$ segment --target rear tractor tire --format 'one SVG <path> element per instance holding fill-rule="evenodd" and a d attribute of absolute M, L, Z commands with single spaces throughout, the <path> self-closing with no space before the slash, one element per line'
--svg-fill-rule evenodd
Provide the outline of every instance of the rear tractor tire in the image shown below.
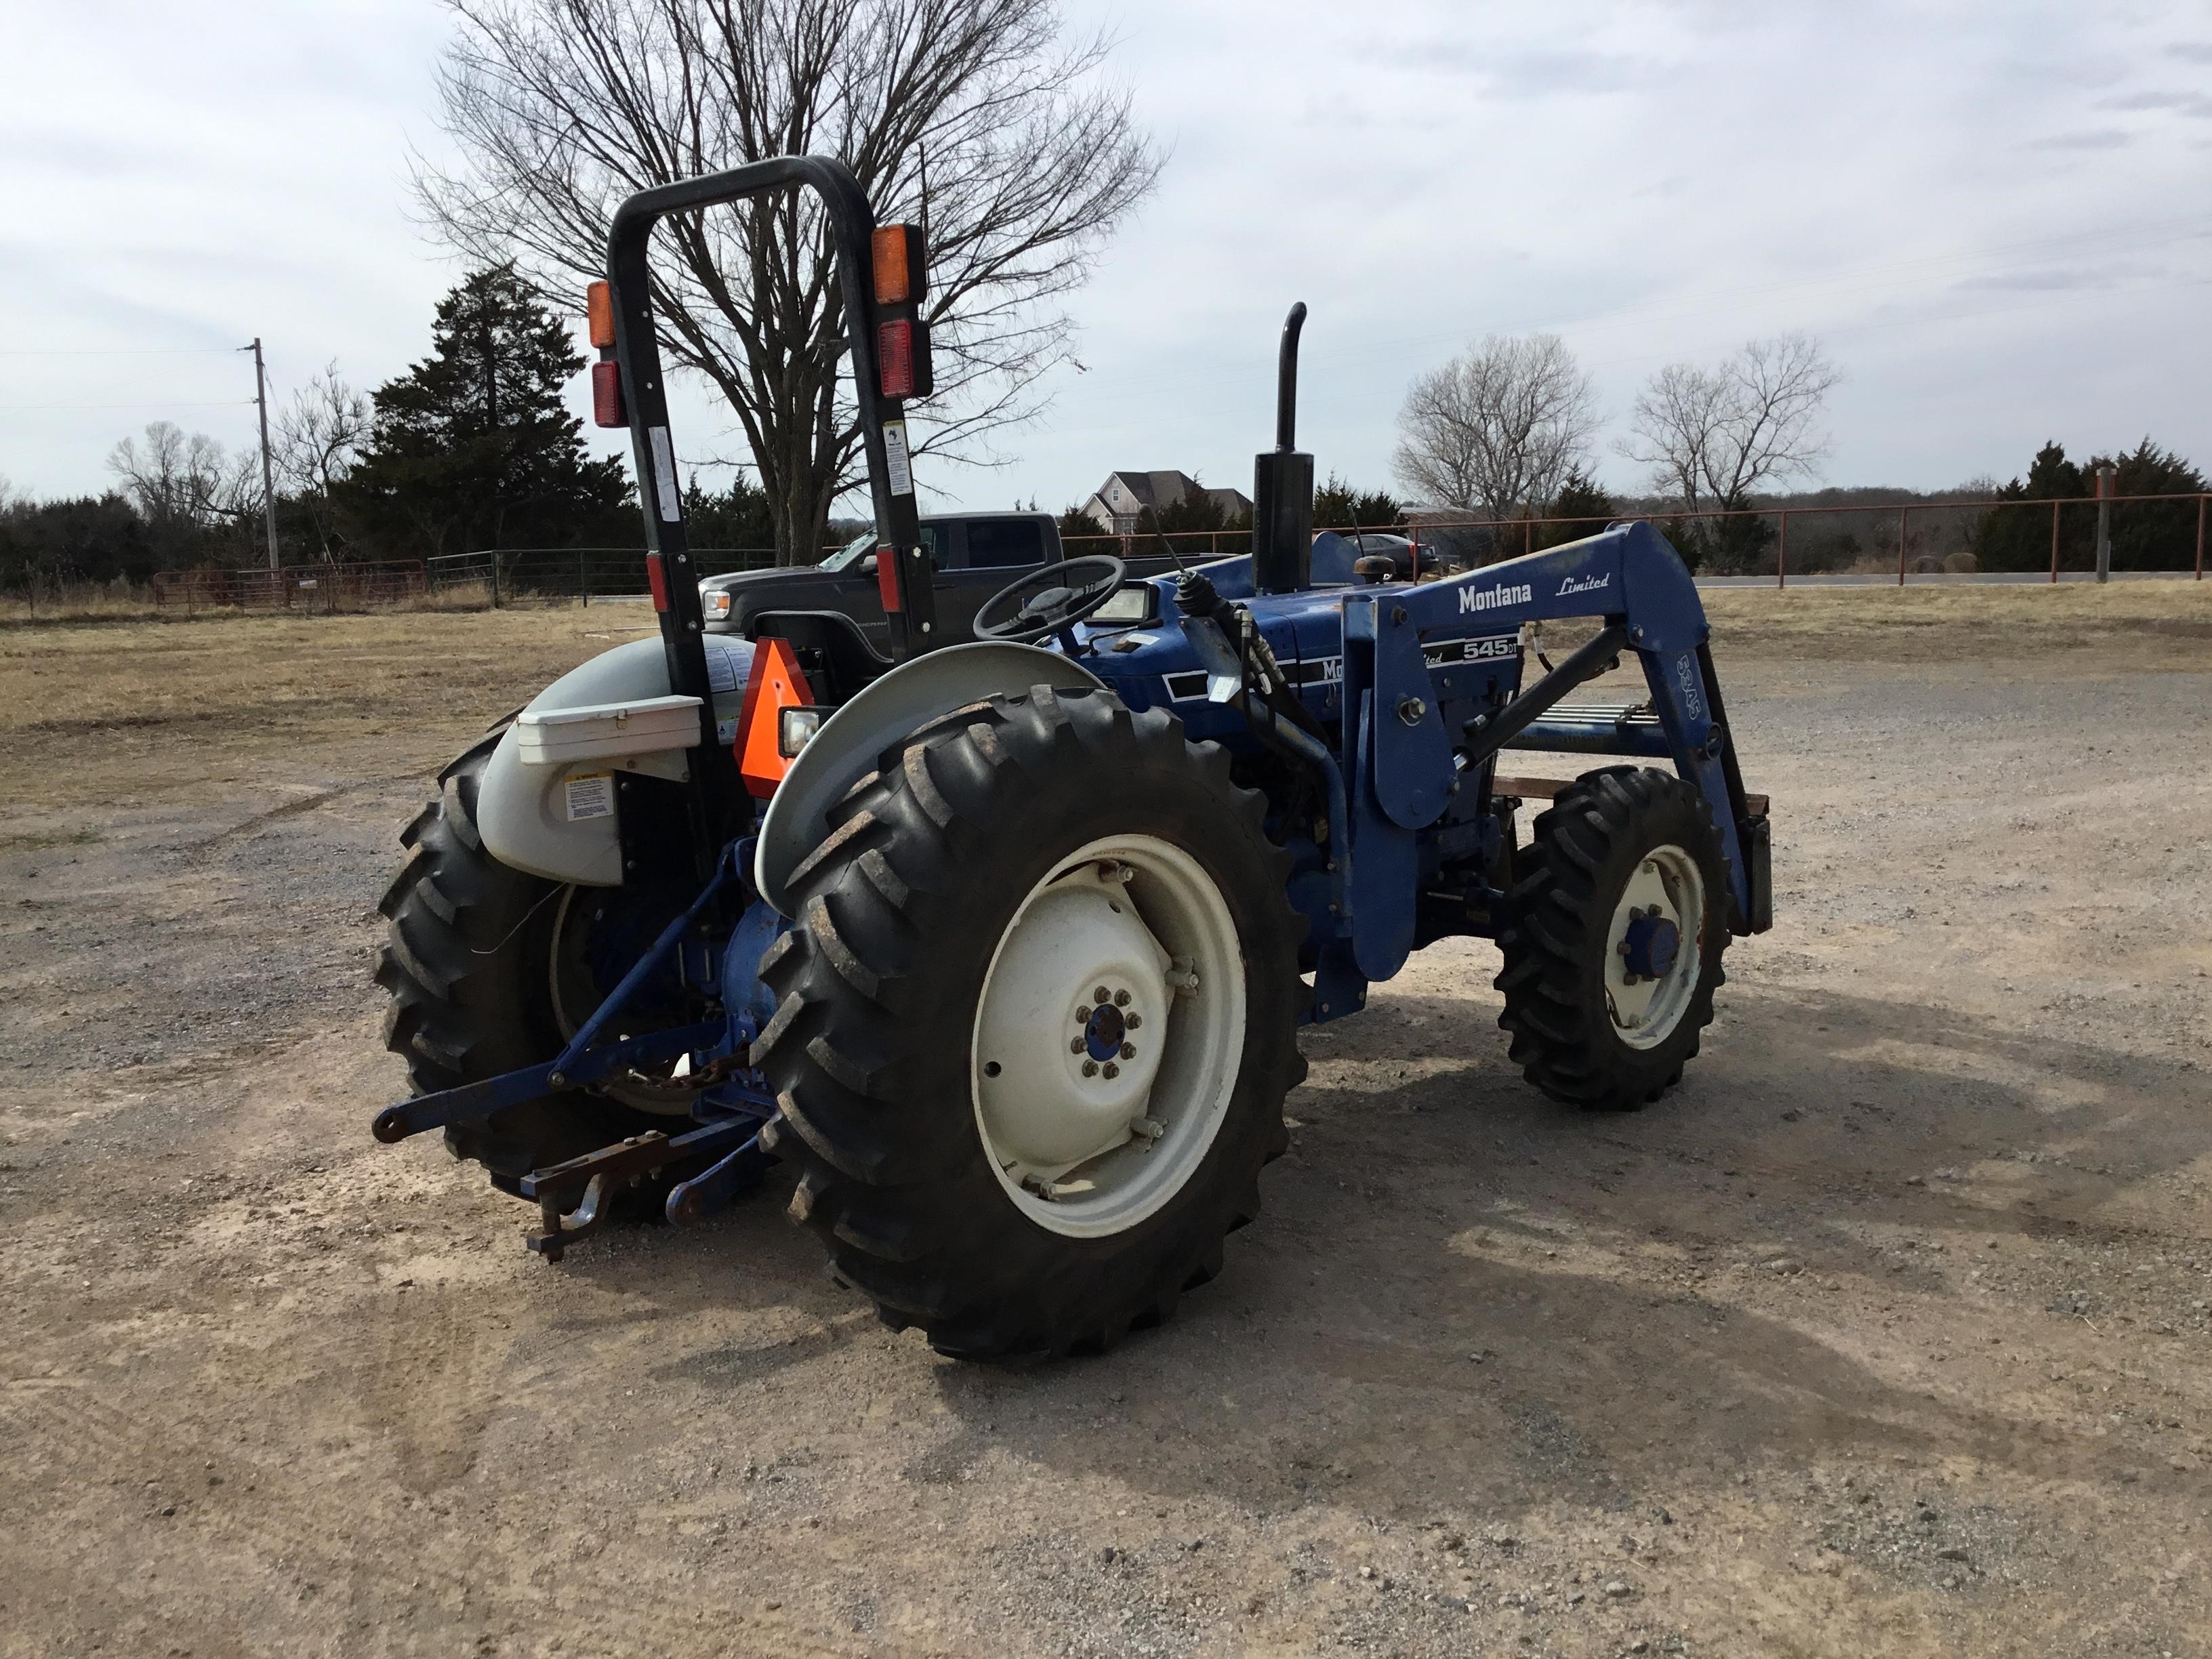
<path fill-rule="evenodd" d="M 1696 788 L 1665 771 L 1620 765 L 1582 776 L 1534 822 L 1531 845 L 1520 852 L 1499 943 L 1504 964 L 1495 983 L 1505 1000 L 1499 1024 L 1511 1036 L 1510 1058 L 1544 1094 L 1565 1103 L 1600 1109 L 1638 1109 L 1677 1082 L 1713 1016 L 1713 994 L 1724 981 L 1721 957 L 1728 940 L 1726 866 L 1706 801 Z"/>
<path fill-rule="evenodd" d="M 453 762 L 441 776 L 441 790 L 402 834 L 408 854 L 379 906 L 389 926 L 374 976 L 390 995 L 386 1020 L 386 1046 L 406 1059 L 410 1085 L 418 1095 L 442 1091 L 551 1060 L 561 1052 L 567 1033 L 596 1006 L 597 992 L 580 981 L 579 951 L 559 949 L 577 890 L 503 866 L 483 845 L 474 823 L 478 783 L 499 736 L 495 731 Z M 512 1194 L 522 1176 L 653 1128 L 671 1129 L 671 1117 L 599 1093 L 580 1091 L 545 1096 L 503 1109 L 481 1127 L 447 1128 L 445 1143 L 454 1156 L 485 1164 L 495 1184 Z"/>
<path fill-rule="evenodd" d="M 1026 1358 L 1104 1350 L 1128 1330 L 1157 1323 L 1221 1267 L 1224 1237 L 1256 1214 L 1260 1168 L 1286 1145 L 1281 1102 L 1305 1070 L 1295 1044 L 1300 921 L 1284 898 L 1288 859 L 1262 832 L 1262 798 L 1231 784 L 1224 750 L 1190 744 L 1166 711 L 1132 712 L 1109 691 L 1036 689 L 959 709 L 908 736 L 832 811 L 830 835 L 792 876 L 799 925 L 769 950 L 763 970 L 780 1004 L 756 1051 L 783 1114 L 764 1141 L 800 1168 L 792 1212 L 825 1239 L 836 1277 L 871 1297 L 893 1328 L 920 1327 L 939 1352 L 970 1358 Z"/>

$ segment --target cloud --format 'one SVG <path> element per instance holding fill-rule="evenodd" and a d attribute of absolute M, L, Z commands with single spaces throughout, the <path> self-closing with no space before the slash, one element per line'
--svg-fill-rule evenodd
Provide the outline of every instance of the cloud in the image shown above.
<path fill-rule="evenodd" d="M 1462 33 L 1379 41 L 1362 55 L 1368 60 L 1399 72 L 1451 75 L 1472 80 L 1492 96 L 1537 101 L 1563 94 L 1617 94 L 1646 82 L 1658 67 L 1649 60 L 1604 51 L 1571 47 L 1504 47 Z"/>
<path fill-rule="evenodd" d="M 2142 274 L 2141 268 L 2107 267 L 2094 269 L 2052 269 L 1990 274 L 1964 280 L 1955 285 L 1959 291 L 2060 292 L 2115 287 L 2127 276 Z"/>
<path fill-rule="evenodd" d="M 2104 100 L 2098 105 L 2100 108 L 2126 112 L 2171 111 L 2196 118 L 2212 118 L 2212 95 L 2181 91 L 2147 90 Z"/>
<path fill-rule="evenodd" d="M 2031 149 L 2082 151 L 2106 151 L 2124 148 L 2133 143 L 2133 135 L 2118 129 L 2105 128 L 2053 136 L 2032 141 L 2025 147 Z"/>
<path fill-rule="evenodd" d="M 933 469 L 924 483 L 973 507 L 1080 497 L 1110 465 L 1175 466 L 1239 483 L 1271 434 L 1275 339 L 1290 301 L 1311 303 L 1300 430 L 1321 463 L 1370 488 L 1388 482 L 1395 416 L 1409 379 L 1489 331 L 1558 331 L 1597 377 L 1616 429 L 1642 379 L 1668 361 L 1716 362 L 1747 338 L 1799 327 L 1823 336 L 1853 377 L 1836 405 L 1833 477 L 1940 484 L 1982 471 L 2015 471 L 2049 428 L 2143 430 L 2202 459 L 2212 456 L 2212 332 L 2195 325 L 2208 289 L 2179 286 L 2206 245 L 2156 253 L 2201 192 L 2212 125 L 2191 100 L 2212 44 L 2171 43 L 2172 8 L 2043 7 L 2032 30 L 2008 7 L 1961 5 L 1851 7 L 1743 7 L 1738 0 L 1564 0 L 1520 7 L 1446 0 L 1058 0 L 1073 30 L 1105 27 L 1121 40 L 1107 70 L 1176 151 L 1160 190 L 1070 303 L 1088 374 L 1060 373 L 1049 417 L 1006 436 L 1002 472 Z M 440 0 L 228 0 L 221 7 L 68 0 L 20 43 L 0 142 L 10 164 L 11 228 L 0 231 L 0 313 L 37 320 L 36 356 L 4 358 L 9 404 L 131 403 L 131 408 L 0 415 L 0 465 L 33 494 L 100 488 L 114 439 L 165 414 L 238 446 L 254 437 L 251 395 L 251 362 L 227 349 L 263 334 L 278 398 L 333 356 L 355 385 L 372 386 L 420 355 L 451 264 L 408 220 L 407 148 L 439 149 L 431 70 L 450 17 Z M 679 452 L 742 453 L 725 406 L 687 385 L 677 419 Z M 2051 334 L 2094 315 L 2098 352 L 2052 352 Z"/>

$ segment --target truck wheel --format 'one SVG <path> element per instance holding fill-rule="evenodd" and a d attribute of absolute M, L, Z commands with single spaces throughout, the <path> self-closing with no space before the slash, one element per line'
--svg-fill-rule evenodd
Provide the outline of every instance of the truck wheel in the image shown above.
<path fill-rule="evenodd" d="M 1505 999 L 1498 1024 L 1511 1036 L 1510 1057 L 1531 1083 L 1555 1099 L 1588 1108 L 1639 1108 L 1677 1081 L 1711 1018 L 1713 993 L 1724 980 L 1720 957 L 1727 943 L 1725 863 L 1707 805 L 1695 787 L 1662 770 L 1622 766 L 1592 772 L 1577 780 L 1534 823 L 1532 844 L 1520 853 L 1499 943 L 1504 965 L 1495 983 Z"/>
<path fill-rule="evenodd" d="M 1225 752 L 1188 742 L 1165 711 L 1132 712 L 1109 691 L 1037 688 L 960 709 L 906 738 L 833 811 L 831 834 L 791 878 L 800 925 L 770 948 L 763 971 L 780 1005 L 754 1053 L 779 1095 L 783 1116 L 763 1141 L 801 1168 L 792 1212 L 825 1237 L 836 1275 L 872 1297 L 894 1328 L 919 1325 L 939 1352 L 977 1359 L 1103 1351 L 1129 1329 L 1157 1323 L 1220 1267 L 1223 1237 L 1256 1214 L 1259 1169 L 1286 1145 L 1281 1101 L 1305 1071 L 1296 1048 L 1297 917 L 1284 896 L 1290 860 L 1263 833 L 1261 796 L 1232 785 Z"/>
<path fill-rule="evenodd" d="M 567 901 L 578 890 L 503 866 L 484 848 L 473 823 L 477 783 L 499 737 L 495 731 L 452 763 L 441 775 L 441 791 L 402 833 L 409 854 L 379 906 L 390 925 L 374 975 L 390 996 L 386 1021 L 386 1045 L 407 1060 L 410 1086 L 419 1094 L 437 1091 L 548 1060 L 559 1053 L 567 1032 L 597 1004 L 597 993 L 584 981 L 575 932 L 589 917 Z M 574 1091 L 505 1108 L 480 1127 L 447 1129 L 447 1145 L 457 1158 L 476 1159 L 507 1190 L 532 1170 L 565 1160 L 652 1127 L 668 1128 L 669 1117 L 601 1095 Z"/>

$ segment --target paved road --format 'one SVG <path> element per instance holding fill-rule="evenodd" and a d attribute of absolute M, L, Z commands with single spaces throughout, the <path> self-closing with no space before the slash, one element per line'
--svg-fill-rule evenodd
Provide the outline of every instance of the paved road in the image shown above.
<path fill-rule="evenodd" d="M 1960 574 L 1911 574 L 1906 579 L 1907 585 L 1963 586 L 2049 585 L 2048 573 L 2000 572 Z M 1895 575 L 1874 573 L 1824 573 L 1788 576 L 1788 586 L 1894 586 L 1899 585 Z M 1702 588 L 1754 588 L 1776 586 L 1774 578 L 1771 575 L 1699 576 L 1696 584 Z M 2114 572 L 2110 579 L 2114 581 L 2192 580 L 2193 571 Z M 2058 579 L 2061 583 L 2094 582 L 2094 572 L 2062 572 Z"/>

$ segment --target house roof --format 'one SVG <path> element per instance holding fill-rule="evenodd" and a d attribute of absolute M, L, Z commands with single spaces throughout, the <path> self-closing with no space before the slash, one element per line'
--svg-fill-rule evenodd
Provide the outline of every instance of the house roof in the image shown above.
<path fill-rule="evenodd" d="M 1195 489 L 1212 499 L 1226 503 L 1239 511 L 1251 504 L 1241 491 L 1227 487 L 1206 487 L 1180 470 L 1132 470 L 1111 471 L 1095 494 L 1102 501 L 1116 483 L 1139 503 L 1157 510 L 1174 506 Z"/>

